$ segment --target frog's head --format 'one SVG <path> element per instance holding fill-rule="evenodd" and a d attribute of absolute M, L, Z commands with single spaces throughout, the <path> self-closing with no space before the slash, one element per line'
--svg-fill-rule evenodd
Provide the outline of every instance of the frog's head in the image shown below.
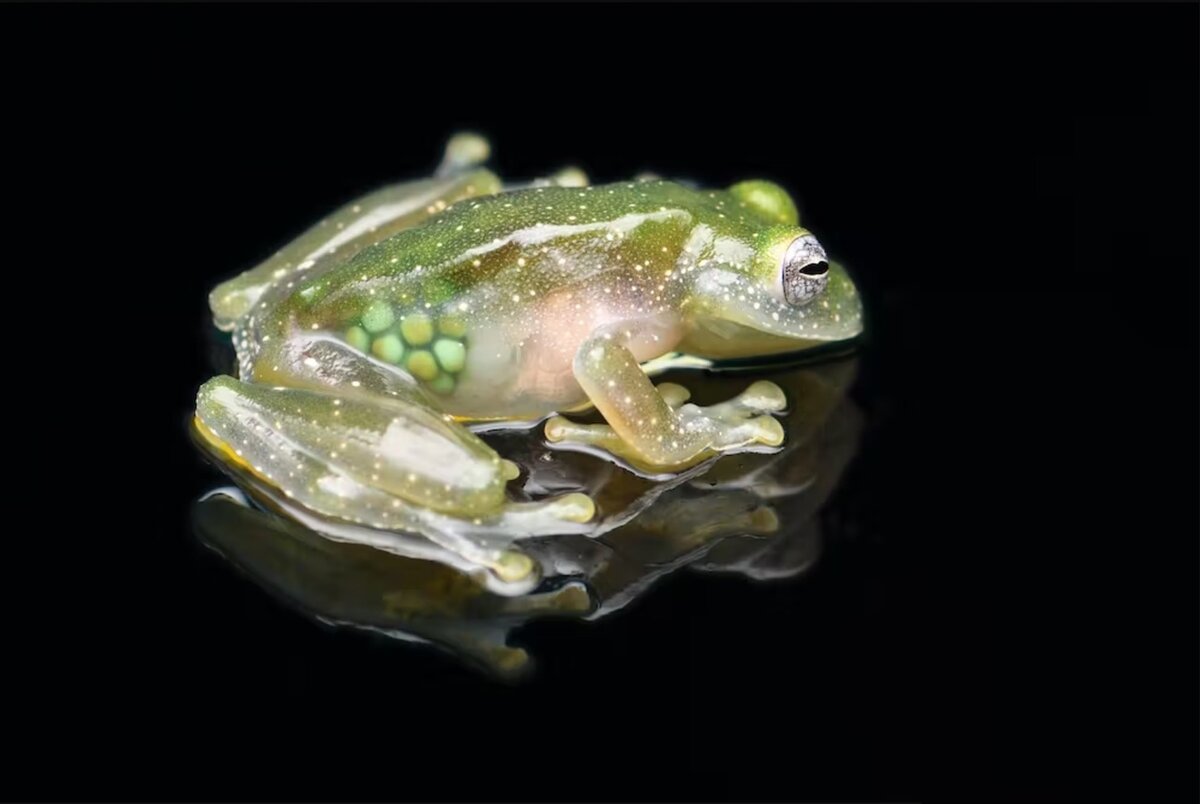
<path fill-rule="evenodd" d="M 724 232 L 714 225 L 705 257 L 697 263 L 692 283 L 693 305 L 687 347 L 690 352 L 717 359 L 741 358 L 797 351 L 848 341 L 863 332 L 863 311 L 857 288 L 844 267 L 829 259 L 817 236 L 800 225 L 796 207 L 785 191 L 771 182 L 749 180 L 728 189 L 738 203 L 756 213 L 750 227 Z"/>

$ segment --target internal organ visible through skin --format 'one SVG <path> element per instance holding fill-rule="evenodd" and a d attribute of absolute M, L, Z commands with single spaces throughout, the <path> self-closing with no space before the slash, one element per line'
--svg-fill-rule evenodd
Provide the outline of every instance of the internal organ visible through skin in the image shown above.
<path fill-rule="evenodd" d="M 578 289 L 549 295 L 535 313 L 540 323 L 535 331 L 525 338 L 521 353 L 520 367 L 512 389 L 515 396 L 554 401 L 567 407 L 586 401 L 586 396 L 573 375 L 573 365 L 577 346 L 597 332 L 608 332 L 627 346 L 639 362 L 645 362 L 673 349 L 682 337 L 682 326 L 676 316 L 645 317 L 640 315 L 630 316 L 618 308 L 594 304 L 584 307 L 586 312 L 576 309 L 574 296 Z"/>

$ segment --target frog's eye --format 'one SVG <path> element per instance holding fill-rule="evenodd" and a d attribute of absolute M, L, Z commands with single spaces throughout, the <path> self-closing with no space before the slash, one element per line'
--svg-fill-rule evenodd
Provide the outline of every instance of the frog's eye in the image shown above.
<path fill-rule="evenodd" d="M 792 306 L 799 306 L 807 303 L 821 294 L 827 285 L 829 268 L 825 251 L 814 236 L 806 234 L 794 240 L 787 249 L 782 262 L 781 276 L 784 299 Z"/>

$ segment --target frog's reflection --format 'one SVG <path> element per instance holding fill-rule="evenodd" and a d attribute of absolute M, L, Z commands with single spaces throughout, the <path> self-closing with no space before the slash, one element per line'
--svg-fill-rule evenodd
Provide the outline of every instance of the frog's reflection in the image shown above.
<path fill-rule="evenodd" d="M 631 603 L 667 574 L 683 568 L 769 580 L 797 576 L 815 563 L 823 542 L 818 514 L 856 451 L 862 419 L 847 395 L 857 363 L 853 358 L 759 373 L 786 389 L 792 407 L 783 418 L 788 436 L 781 451 L 728 455 L 665 482 L 639 477 L 593 454 L 549 449 L 538 430 L 489 432 L 484 437 L 523 468 L 517 491 L 531 499 L 577 489 L 594 497 L 600 512 L 594 532 L 528 540 L 524 546 L 541 563 L 541 572 L 522 586 L 501 586 L 494 577 L 419 539 L 353 527 L 305 526 L 304 515 L 247 478 L 235 478 L 258 506 L 232 487 L 208 494 L 193 507 L 193 524 L 200 539 L 285 601 L 323 622 L 377 631 L 392 637 L 435 645 L 493 674 L 513 679 L 529 672 L 533 659 L 521 648 L 508 645 L 511 632 L 528 621 L 545 617 L 602 618 Z M 728 396 L 730 389 L 746 382 L 744 373 L 689 374 L 685 380 L 699 403 Z"/>

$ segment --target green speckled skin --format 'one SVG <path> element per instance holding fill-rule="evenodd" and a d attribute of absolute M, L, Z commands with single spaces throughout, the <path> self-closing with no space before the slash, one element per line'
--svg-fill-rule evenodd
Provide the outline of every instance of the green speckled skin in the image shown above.
<path fill-rule="evenodd" d="M 330 272 L 299 283 L 293 293 L 262 313 L 261 331 L 281 345 L 316 332 L 342 338 L 384 304 L 393 307 L 395 320 L 460 318 L 471 321 L 465 334 L 467 364 L 454 392 L 439 403 L 445 412 L 468 418 L 532 418 L 589 401 L 573 374 L 572 364 L 580 343 L 599 332 L 632 328 L 635 354 L 643 361 L 674 350 L 696 330 L 709 331 L 708 320 L 750 323 L 757 316 L 766 334 L 807 342 L 846 338 L 857 332 L 858 310 L 845 273 L 834 272 L 833 307 L 821 304 L 797 310 L 772 297 L 769 286 L 777 267 L 770 252 L 805 231 L 796 225 L 774 223 L 727 192 L 693 190 L 672 182 L 656 181 L 584 188 L 541 187 L 457 203 L 426 224 L 402 232 L 368 248 Z M 745 357 L 763 350 L 762 339 L 704 339 L 705 348 L 690 350 L 714 358 Z M 257 350 L 250 372 L 260 382 L 277 382 L 291 375 L 292 366 L 274 369 L 283 346 Z M 779 348 L 798 348 L 790 341 Z"/>
<path fill-rule="evenodd" d="M 773 417 L 784 405 L 781 391 L 760 382 L 734 401 L 704 409 L 686 403 L 686 393 L 658 393 L 641 365 L 669 354 L 713 359 L 746 358 L 853 338 L 861 332 L 861 306 L 853 282 L 840 266 L 809 256 L 799 286 L 820 291 L 798 303 L 783 290 L 782 266 L 800 243 L 817 242 L 798 222 L 795 204 L 781 187 L 753 180 L 725 189 L 697 189 L 663 179 L 581 187 L 577 170 L 518 189 L 493 187 L 473 161 L 480 148 L 470 158 L 445 157 L 440 177 L 418 183 L 422 206 L 403 220 L 360 231 L 349 253 L 288 271 L 256 269 L 254 303 L 228 292 L 212 296 L 216 322 L 232 320 L 241 378 L 219 378 L 227 389 L 217 403 L 202 388 L 196 414 L 210 437 L 235 446 L 298 438 L 273 428 L 271 402 L 260 393 L 238 392 L 239 384 L 293 391 L 279 406 L 296 405 L 296 391 L 378 409 L 380 426 L 406 434 L 358 453 L 351 467 L 345 453 L 322 461 L 335 474 L 352 474 L 402 499 L 461 516 L 478 516 L 504 505 L 494 492 L 503 465 L 461 422 L 507 420 L 536 421 L 554 413 L 595 405 L 608 424 L 583 426 L 555 416 L 545 424 L 549 441 L 603 449 L 646 471 L 674 471 L 722 451 L 779 443 L 783 432 Z M 407 447 L 430 462 L 466 452 L 487 470 L 448 472 L 443 494 L 413 491 L 402 480 L 385 483 L 388 450 Z M 287 493 L 314 486 L 312 476 L 286 478 L 264 465 L 256 468 Z M 457 419 L 432 433 L 411 423 L 432 412 Z M 327 420 L 331 442 L 354 441 L 360 433 L 342 433 L 338 421 Z M 344 514 L 324 502 L 317 510 L 361 520 L 364 512 L 349 503 Z M 264 464 L 279 456 L 264 445 L 252 458 Z M 349 204 L 340 225 L 354 226 Z M 415 463 L 397 477 L 422 474 Z M 258 400 L 244 410 L 234 399 Z M 369 203 L 353 214 L 373 215 Z M 221 309 L 222 297 L 240 302 Z M 389 203 L 405 193 L 392 188 Z M 238 278 L 221 286 L 239 288 Z"/>

